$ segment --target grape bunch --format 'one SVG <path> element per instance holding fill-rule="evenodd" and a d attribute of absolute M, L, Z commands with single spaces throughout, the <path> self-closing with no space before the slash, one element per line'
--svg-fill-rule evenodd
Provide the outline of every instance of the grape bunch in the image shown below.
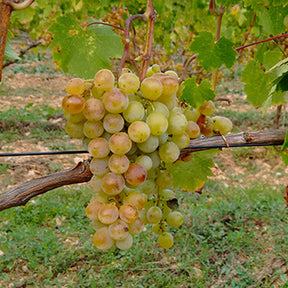
<path fill-rule="evenodd" d="M 173 187 L 173 177 L 166 167 L 178 160 L 180 150 L 188 146 L 191 139 L 196 138 L 201 134 L 212 135 L 216 130 L 220 133 L 228 133 L 232 127 L 231 121 L 226 118 L 211 118 L 215 108 L 213 102 L 207 101 L 197 110 L 186 105 L 180 105 L 176 95 L 179 89 L 178 76 L 174 71 L 167 71 L 161 74 L 159 65 L 154 65 L 147 70 L 147 77 L 140 83 L 139 78 L 128 69 L 124 68 L 116 84 L 114 75 L 108 68 L 98 71 L 93 80 L 83 80 L 79 78 L 73 78 L 67 83 L 66 90 L 68 94 L 62 101 L 62 107 L 67 121 L 65 127 L 67 133 L 73 138 L 82 138 L 85 146 L 91 155 L 90 169 L 93 174 L 89 185 L 94 193 L 90 202 L 86 208 L 86 215 L 92 221 L 92 225 L 96 232 L 93 237 L 93 243 L 98 249 L 106 250 L 116 246 L 122 250 L 129 249 L 133 243 L 133 236 L 143 231 L 144 225 L 151 224 L 152 230 L 158 237 L 158 243 L 164 250 L 173 246 L 173 235 L 169 232 L 168 227 L 179 227 L 184 219 L 183 215 L 177 210 L 178 204 Z"/>

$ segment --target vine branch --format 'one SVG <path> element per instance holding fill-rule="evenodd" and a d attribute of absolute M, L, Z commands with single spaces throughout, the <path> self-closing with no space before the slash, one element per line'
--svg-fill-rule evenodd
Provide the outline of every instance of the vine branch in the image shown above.
<path fill-rule="evenodd" d="M 0 211 L 13 207 L 24 205 L 32 198 L 49 191 L 62 186 L 79 183 L 88 182 L 93 175 L 89 168 L 89 162 L 79 162 L 77 166 L 71 169 L 58 172 L 27 182 L 1 194 L 0 195 Z M 182 149 L 179 159 L 184 159 L 192 153 L 194 152 L 203 150 L 227 147 L 227 146 L 232 147 L 260 145 L 262 146 L 275 145 L 282 145 L 284 142 L 285 136 L 288 129 L 276 129 L 272 130 L 265 130 L 253 132 L 244 132 L 225 135 L 224 140 L 222 136 L 216 136 L 205 138 L 191 139 L 189 147 Z"/>

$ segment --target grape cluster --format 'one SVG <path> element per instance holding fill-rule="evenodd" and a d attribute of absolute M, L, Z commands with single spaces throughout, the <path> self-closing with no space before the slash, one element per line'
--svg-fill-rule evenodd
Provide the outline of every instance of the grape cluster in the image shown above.
<path fill-rule="evenodd" d="M 146 77 L 141 84 L 139 78 L 128 69 L 124 69 L 116 84 L 115 78 L 111 70 L 103 69 L 97 72 L 94 79 L 85 81 L 78 78 L 71 79 L 67 84 L 66 88 L 68 95 L 63 98 L 62 105 L 67 122 L 65 127 L 68 134 L 74 138 L 82 138 L 84 144 L 93 158 L 90 163 L 90 169 L 93 175 L 89 184 L 94 193 L 90 202 L 86 208 L 86 216 L 92 220 L 92 225 L 96 232 L 93 238 L 94 245 L 101 250 L 106 250 L 116 246 L 121 250 L 125 250 L 131 247 L 133 242 L 133 235 L 139 234 L 146 224 L 152 224 L 152 231 L 157 235 L 160 247 L 167 249 L 173 245 L 173 235 L 168 231 L 168 227 L 179 227 L 184 219 L 182 214 L 177 211 L 178 205 L 173 188 L 173 178 L 169 171 L 165 169 L 166 165 L 174 163 L 180 155 L 180 150 L 188 146 L 191 138 L 197 138 L 201 134 L 210 135 L 216 129 L 223 134 L 223 117 L 211 119 L 215 107 L 212 101 L 207 101 L 197 110 L 190 107 L 182 107 L 178 105 L 177 93 L 179 89 L 178 77 L 176 73 L 172 71 L 161 73 L 158 65 L 154 65 L 148 69 Z M 231 121 L 225 117 L 225 134 L 232 126 Z"/>

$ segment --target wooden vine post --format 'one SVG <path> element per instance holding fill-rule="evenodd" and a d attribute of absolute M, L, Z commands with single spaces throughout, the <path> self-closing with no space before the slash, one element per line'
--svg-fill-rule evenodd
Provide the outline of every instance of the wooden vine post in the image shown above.
<path fill-rule="evenodd" d="M 93 175 L 89 168 L 89 161 L 79 163 L 73 168 L 55 173 L 33 180 L 27 182 L 1 194 L 0 195 L 0 211 L 13 207 L 24 205 L 32 198 L 49 191 L 62 186 L 87 182 L 91 179 Z M 284 142 L 285 136 L 288 129 L 278 129 L 274 130 L 266 130 L 254 132 L 243 132 L 224 135 L 226 136 L 216 136 L 191 140 L 190 145 L 186 148 L 181 150 L 180 159 L 182 159 L 194 152 L 204 150 L 216 148 L 230 147 L 266 145 L 282 145 Z"/>

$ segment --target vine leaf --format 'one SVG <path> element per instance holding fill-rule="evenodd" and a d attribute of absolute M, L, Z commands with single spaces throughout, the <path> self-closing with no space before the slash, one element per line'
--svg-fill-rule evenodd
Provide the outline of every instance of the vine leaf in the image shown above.
<path fill-rule="evenodd" d="M 53 34 L 53 40 L 51 44 L 54 49 L 53 54 L 53 58 L 62 69 L 66 73 L 80 77 L 87 78 L 91 78 L 95 76 L 96 71 L 105 68 L 111 68 L 110 62 L 112 58 L 121 58 L 123 47 L 119 36 L 113 33 L 111 28 L 103 25 L 93 25 L 83 28 L 77 23 L 76 19 L 70 13 L 70 15 L 58 17 L 56 22 L 50 26 L 50 30 Z"/>
<path fill-rule="evenodd" d="M 267 99 L 270 93 L 272 86 L 273 74 L 266 73 L 262 70 L 257 62 L 250 60 L 245 67 L 242 73 L 241 81 L 245 82 L 244 90 L 247 95 L 247 99 L 250 103 L 256 107 L 261 106 Z"/>
<path fill-rule="evenodd" d="M 288 151 L 287 153 L 288 145 L 288 132 L 287 130 L 285 137 L 281 152 L 283 153 L 281 153 L 282 157 L 283 162 L 284 160 L 285 165 L 288 165 Z"/>
<path fill-rule="evenodd" d="M 190 78 L 183 82 L 184 87 L 180 100 L 184 100 L 188 103 L 193 107 L 197 107 L 201 105 L 206 100 L 212 100 L 216 97 L 212 89 L 211 91 L 211 84 L 208 80 L 204 80 L 198 85 L 195 78 Z"/>
<path fill-rule="evenodd" d="M 8 31 L 6 44 L 4 56 L 4 60 L 9 60 L 11 61 L 18 60 L 20 59 L 16 52 L 14 50 L 10 43 L 10 39 L 13 38 L 13 35 L 11 31 L 9 29 Z"/>
<path fill-rule="evenodd" d="M 214 167 L 214 162 L 212 158 L 214 151 L 201 151 L 199 152 L 195 152 L 192 154 L 192 158 L 189 162 L 177 161 L 176 164 L 169 167 L 168 168 L 170 172 L 173 176 L 173 185 L 175 189 L 179 187 L 182 189 L 192 191 L 202 186 L 204 181 L 206 181 L 208 176 L 212 176 L 213 174 L 210 168 Z"/>
<path fill-rule="evenodd" d="M 206 32 L 200 32 L 198 38 L 197 36 L 191 44 L 190 48 L 194 53 L 198 53 L 197 59 L 204 69 L 208 70 L 212 70 L 220 67 L 225 64 L 227 68 L 231 68 L 236 58 L 237 52 L 233 48 L 233 43 L 229 40 L 223 37 L 222 37 L 215 43 L 214 37 L 212 33 L 204 31 Z"/>

